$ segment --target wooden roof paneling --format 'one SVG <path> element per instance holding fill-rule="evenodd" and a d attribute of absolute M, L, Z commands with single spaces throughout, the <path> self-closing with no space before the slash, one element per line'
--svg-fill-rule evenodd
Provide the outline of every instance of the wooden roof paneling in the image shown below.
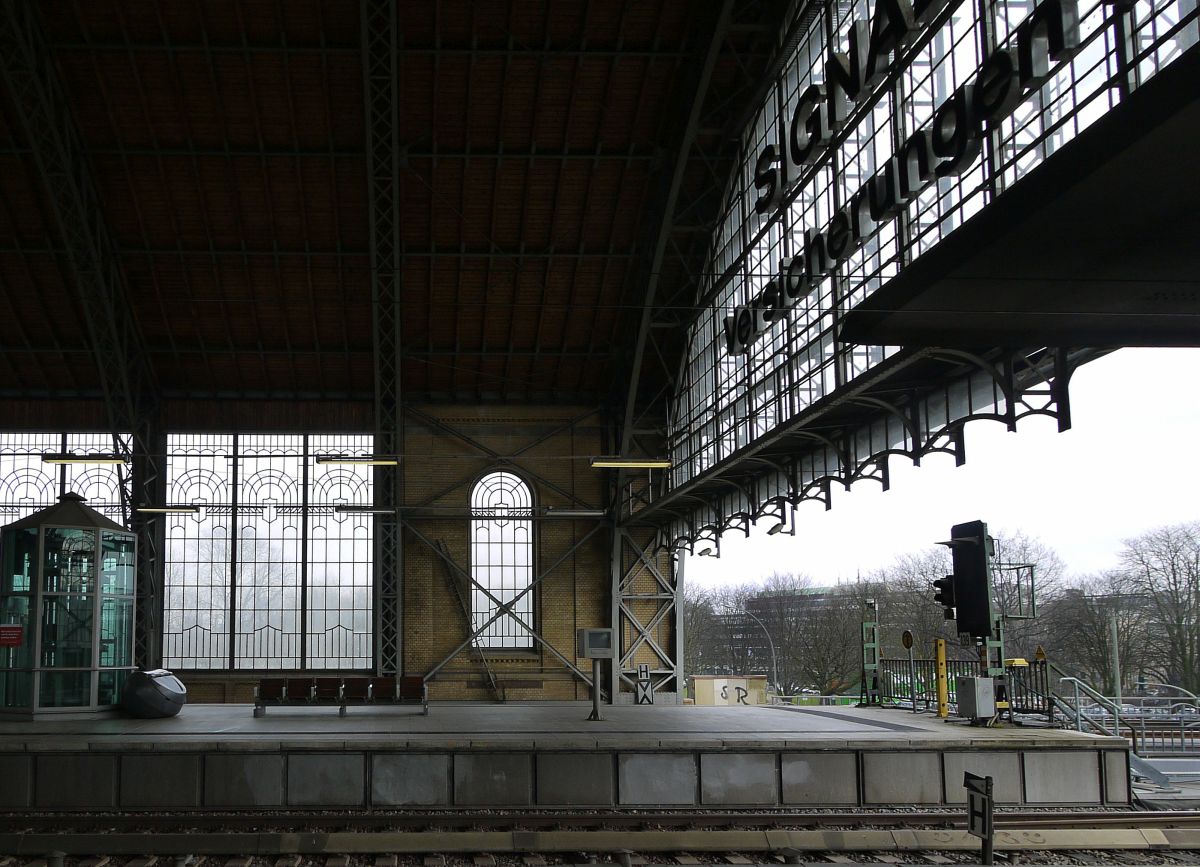
<path fill-rule="evenodd" d="M 126 0 L 49 0 L 39 6 L 41 21 L 124 274 L 128 300 L 159 387 L 168 395 L 371 395 L 373 374 L 370 257 L 359 4 L 352 0 L 224 1 L 148 4 Z M 603 400 L 623 373 L 624 338 L 636 327 L 645 245 L 646 212 L 668 166 L 673 106 L 690 95 L 687 61 L 696 47 L 695 10 L 687 0 L 512 0 L 506 3 L 424 0 L 400 4 L 399 119 L 403 149 L 401 252 L 403 362 L 401 392 L 408 398 L 547 400 L 563 395 Z M 7 95 L 0 95 L 0 312 L 11 324 L 0 369 L 11 391 L 52 394 L 98 388 L 64 258 L 68 244 L 56 236 L 30 148 L 16 125 Z M 713 86 L 746 74 L 745 60 L 720 60 Z M 698 268 L 708 239 L 700 234 L 675 244 Z M 712 172 L 690 166 L 685 183 L 697 195 L 714 182 Z M 678 286 L 693 278 L 669 261 L 663 271 Z M 756 40 L 769 49 L 775 35 L 739 33 L 730 42 Z"/>

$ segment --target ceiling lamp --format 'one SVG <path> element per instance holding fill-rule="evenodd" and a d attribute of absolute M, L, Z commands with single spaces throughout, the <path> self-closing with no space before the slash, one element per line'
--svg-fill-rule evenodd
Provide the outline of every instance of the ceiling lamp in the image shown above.
<path fill-rule="evenodd" d="M 42 462 L 52 464 L 104 464 L 113 465 L 130 463 L 129 457 L 113 453 L 77 454 L 70 452 L 64 453 L 43 453 L 41 457 Z"/>
<path fill-rule="evenodd" d="M 598 456 L 592 458 L 590 462 L 591 468 L 644 469 L 669 469 L 672 465 L 670 459 L 662 458 L 638 458 L 615 456 Z"/>
<path fill-rule="evenodd" d="M 603 518 L 607 516 L 607 511 L 600 509 L 587 509 L 557 508 L 553 506 L 547 506 L 544 510 L 545 517 L 560 518 Z"/>
<path fill-rule="evenodd" d="M 317 455 L 315 459 L 317 464 L 365 465 L 370 466 L 398 466 L 400 461 L 398 456 L 390 455 L 339 455 L 327 454 L 325 455 Z"/>

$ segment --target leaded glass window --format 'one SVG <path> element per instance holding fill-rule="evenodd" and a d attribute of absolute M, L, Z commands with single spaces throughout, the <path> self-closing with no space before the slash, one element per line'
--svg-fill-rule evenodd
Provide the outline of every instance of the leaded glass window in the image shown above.
<path fill-rule="evenodd" d="M 164 661 L 170 668 L 195 669 L 294 670 L 305 669 L 366 669 L 372 665 L 372 516 L 338 511 L 338 506 L 369 506 L 373 498 L 371 466 L 315 463 L 317 454 L 371 454 L 373 439 L 366 435 L 210 435 L 178 434 L 168 438 L 168 500 L 173 504 L 199 504 L 199 513 L 168 516 L 165 593 Z"/>
<path fill-rule="evenodd" d="M 128 525 L 128 517 L 123 504 L 121 490 L 128 473 L 127 467 L 109 464 L 46 464 L 41 455 L 48 453 L 109 453 L 128 450 L 130 436 L 124 435 L 116 439 L 109 433 L 1 432 L 0 437 L 0 526 L 9 524 L 56 503 L 60 494 L 70 491 L 83 496 L 88 505 L 118 524 Z"/>
<path fill-rule="evenodd" d="M 510 472 L 491 472 L 478 481 L 471 493 L 471 573 L 477 586 L 472 588 L 472 606 L 473 626 L 478 632 L 476 646 L 491 649 L 533 649 L 533 637 L 528 628 L 533 626 L 534 604 L 531 586 L 533 578 L 533 544 L 532 491 L 521 478 Z M 501 605 L 506 606 L 506 613 L 497 614 Z"/>

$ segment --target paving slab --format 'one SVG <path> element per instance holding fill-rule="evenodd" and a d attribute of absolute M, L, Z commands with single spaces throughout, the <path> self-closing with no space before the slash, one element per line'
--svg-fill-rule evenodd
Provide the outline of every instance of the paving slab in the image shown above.
<path fill-rule="evenodd" d="M 1127 753 L 1119 751 L 1105 751 L 1104 756 L 1105 782 L 1105 793 L 1106 801 L 1111 804 L 1127 804 L 1130 799 L 1130 779 Z"/>
<path fill-rule="evenodd" d="M 374 806 L 432 806 L 449 805 L 451 801 L 451 756 L 447 754 L 388 754 L 372 755 L 371 801 Z"/>
<path fill-rule="evenodd" d="M 779 771 L 775 752 L 763 753 L 708 753 L 700 755 L 701 800 L 702 804 L 718 806 L 747 805 L 774 805 L 779 803 Z"/>
<path fill-rule="evenodd" d="M 287 755 L 287 801 L 290 806 L 362 806 L 365 798 L 365 753 L 302 753 Z"/>
<path fill-rule="evenodd" d="M 124 808 L 163 808 L 196 807 L 201 805 L 202 759 L 200 755 L 138 754 L 121 756 L 120 765 L 120 806 Z"/>
<path fill-rule="evenodd" d="M 858 784 L 857 755 L 850 752 L 791 752 L 782 754 L 781 760 L 782 802 L 791 805 L 858 805 Z"/>
<path fill-rule="evenodd" d="M 215 808 L 267 807 L 283 806 L 284 801 L 284 780 L 285 758 L 281 753 L 269 754 L 209 754 L 205 756 L 204 803 L 206 807 Z"/>
<path fill-rule="evenodd" d="M 0 809 L 26 808 L 32 805 L 33 771 L 33 757 L 26 755 L 6 755 L 0 755 L 0 780 L 4 781 L 0 788 Z"/>
<path fill-rule="evenodd" d="M 539 806 L 610 806 L 615 800 L 614 756 L 609 753 L 593 753 L 545 752 L 536 755 L 536 801 Z"/>
<path fill-rule="evenodd" d="M 460 805 L 486 806 L 493 805 L 526 806 L 533 803 L 533 755 L 528 753 L 480 753 L 456 755 L 454 759 L 454 803 Z"/>
<path fill-rule="evenodd" d="M 689 753 L 640 753 L 618 755 L 618 794 L 620 803 L 626 805 L 694 805 L 697 799 L 697 768 L 695 755 Z"/>
<path fill-rule="evenodd" d="M 865 752 L 862 757 L 863 799 L 865 804 L 879 805 L 942 804 L 943 797 L 940 755 L 934 752 L 900 751 L 896 752 Z"/>
<path fill-rule="evenodd" d="M 1064 804 L 1075 803 L 1097 803 L 1100 798 L 1100 784 L 1098 755 L 1095 751 L 1083 750 L 1059 751 L 1039 750 L 1022 752 L 1025 782 L 1025 800 L 1030 803 Z"/>
<path fill-rule="evenodd" d="M 102 755 L 53 753 L 37 756 L 35 776 L 35 806 L 53 809 L 66 808 L 110 808 L 116 806 L 117 754 Z"/>
<path fill-rule="evenodd" d="M 993 780 L 993 793 L 997 803 L 1020 803 L 1022 788 L 1020 754 L 1016 752 L 950 752 L 943 753 L 944 784 L 947 804 L 965 804 L 967 800 L 966 790 L 963 785 L 964 775 L 968 772 L 981 776 L 991 776 Z"/>

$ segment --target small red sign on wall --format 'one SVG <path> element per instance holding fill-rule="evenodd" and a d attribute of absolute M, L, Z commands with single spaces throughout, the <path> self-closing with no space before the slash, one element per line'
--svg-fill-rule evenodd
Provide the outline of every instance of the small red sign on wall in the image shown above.
<path fill-rule="evenodd" d="M 22 645 L 24 640 L 24 625 L 0 625 L 0 647 L 18 647 Z"/>

